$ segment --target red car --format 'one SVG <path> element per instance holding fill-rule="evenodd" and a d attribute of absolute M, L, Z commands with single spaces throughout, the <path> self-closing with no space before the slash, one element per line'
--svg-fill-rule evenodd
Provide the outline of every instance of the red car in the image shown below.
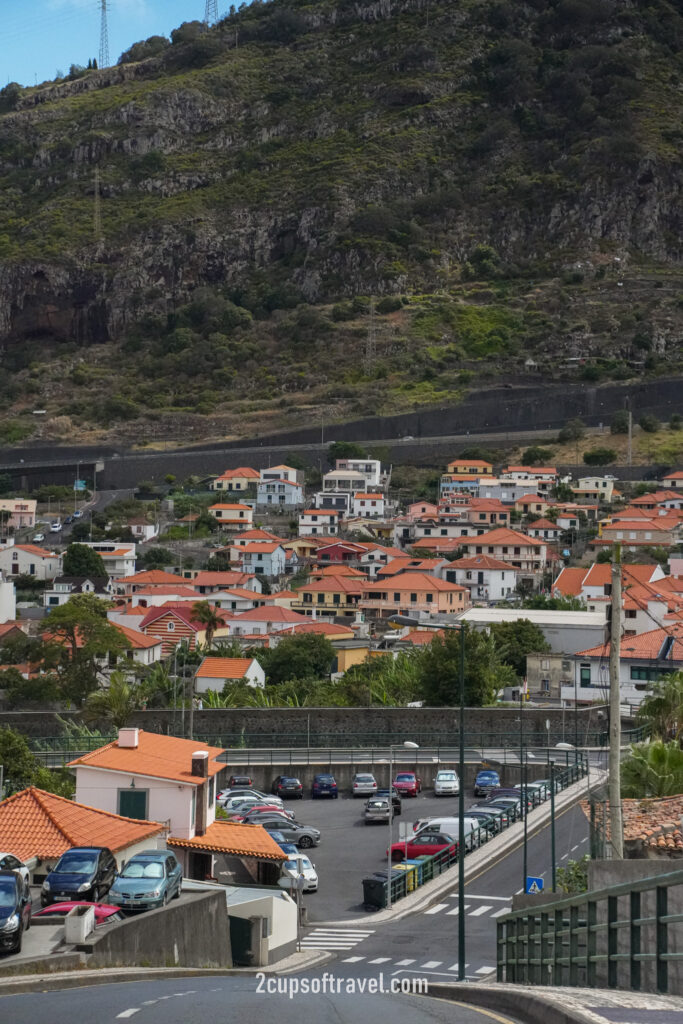
<path fill-rule="evenodd" d="M 66 901 L 52 904 L 36 912 L 33 916 L 64 916 L 75 907 L 84 906 L 93 906 L 96 926 L 115 923 L 127 919 L 119 907 L 100 903 L 90 903 L 86 901 Z"/>
<path fill-rule="evenodd" d="M 244 821 L 252 812 L 263 812 L 267 811 L 282 815 L 290 819 L 294 818 L 294 813 L 276 805 L 265 804 L 252 804 L 240 814 L 238 813 L 228 815 L 231 821 L 238 823 Z"/>
<path fill-rule="evenodd" d="M 444 833 L 421 833 L 408 840 L 407 845 L 405 841 L 392 844 L 391 851 L 391 860 L 398 863 L 405 859 L 407 850 L 407 859 L 412 859 L 424 855 L 432 855 L 450 846 L 457 847 L 457 841 L 452 837 Z"/>
<path fill-rule="evenodd" d="M 416 797 L 421 791 L 421 779 L 417 777 L 414 772 L 398 772 L 394 780 L 393 786 L 400 796 L 411 796 Z"/>

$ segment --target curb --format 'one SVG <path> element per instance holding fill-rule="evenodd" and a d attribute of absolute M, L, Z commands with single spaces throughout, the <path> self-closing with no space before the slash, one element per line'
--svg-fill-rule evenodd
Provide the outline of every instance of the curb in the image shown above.
<path fill-rule="evenodd" d="M 293 964 L 288 967 L 280 968 L 277 963 L 257 968 L 98 968 L 76 970 L 66 973 L 22 975 L 0 980 L 0 997 L 19 994 L 62 990 L 122 983 L 195 977 L 250 977 L 260 973 L 267 974 L 287 975 L 315 968 L 332 959 L 334 955 L 327 951 L 320 951 L 308 958 L 306 962 Z"/>
<path fill-rule="evenodd" d="M 521 1018 L 528 1024 L 596 1024 L 596 1015 L 576 1007 L 561 1006 L 543 995 L 504 985 L 430 983 L 427 997 L 440 999 L 465 1006 L 476 1006 L 513 1015 Z"/>
<path fill-rule="evenodd" d="M 308 921 L 311 927 L 367 925 L 369 921 L 381 923 L 399 920 L 410 914 L 418 912 L 435 902 L 444 894 L 457 888 L 457 873 L 451 876 L 448 871 L 400 901 L 396 908 L 369 913 L 362 917 L 320 921 Z M 513 850 L 523 839 L 524 826 L 521 821 L 511 826 L 503 833 L 471 853 L 465 860 L 465 879 L 466 883 Z M 604 784 L 606 773 L 595 771 L 567 788 L 555 802 L 556 817 L 565 811 L 592 789 Z M 527 826 L 529 839 L 538 833 L 550 820 L 550 800 L 529 812 Z"/>

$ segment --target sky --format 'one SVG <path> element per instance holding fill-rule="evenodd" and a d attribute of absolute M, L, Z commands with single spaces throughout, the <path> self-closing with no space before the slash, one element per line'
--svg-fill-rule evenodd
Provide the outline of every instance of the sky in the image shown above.
<path fill-rule="evenodd" d="M 0 87 L 13 80 L 23 85 L 32 85 L 55 77 L 57 70 L 67 72 L 71 64 L 86 64 L 89 58 L 98 57 L 100 30 L 100 0 L 0 0 Z M 120 54 L 134 42 L 158 34 L 168 36 L 171 30 L 183 22 L 204 18 L 205 0 L 107 0 L 109 37 L 110 63 L 115 65 Z M 225 0 L 218 0 L 219 17 L 227 13 L 230 3 Z"/>

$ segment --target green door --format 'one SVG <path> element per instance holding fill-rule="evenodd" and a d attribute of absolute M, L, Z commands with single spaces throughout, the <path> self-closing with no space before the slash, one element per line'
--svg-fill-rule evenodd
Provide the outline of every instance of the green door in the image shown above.
<path fill-rule="evenodd" d="M 148 792 L 145 790 L 131 789 L 119 790 L 119 814 L 126 817 L 143 820 L 147 818 L 147 804 Z"/>

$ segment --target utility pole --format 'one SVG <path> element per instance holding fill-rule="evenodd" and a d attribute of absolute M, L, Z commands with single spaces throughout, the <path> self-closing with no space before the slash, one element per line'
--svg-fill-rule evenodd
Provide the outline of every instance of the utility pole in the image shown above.
<path fill-rule="evenodd" d="M 100 0 L 101 19 L 100 34 L 99 57 L 98 67 L 102 69 L 110 66 L 107 12 L 107 0 Z"/>
<path fill-rule="evenodd" d="M 365 372 L 369 375 L 373 369 L 376 357 L 376 338 L 375 315 L 375 307 L 374 298 L 370 299 L 370 322 L 366 342 L 364 365 Z"/>
<path fill-rule="evenodd" d="M 215 24 L 218 20 L 218 4 L 217 0 L 206 0 L 204 22 L 207 27 Z"/>
<path fill-rule="evenodd" d="M 628 438 L 627 461 L 628 466 L 632 466 L 632 436 L 633 418 L 631 409 L 629 407 L 628 412 Z"/>
<path fill-rule="evenodd" d="M 609 668 L 610 672 L 610 733 L 608 786 L 609 790 L 610 824 L 612 853 L 613 859 L 623 859 L 623 829 L 621 799 L 620 770 L 621 728 L 620 709 L 620 657 L 622 618 L 622 585 L 621 546 L 616 544 L 614 550 L 614 559 L 612 565 L 611 626 Z"/>

